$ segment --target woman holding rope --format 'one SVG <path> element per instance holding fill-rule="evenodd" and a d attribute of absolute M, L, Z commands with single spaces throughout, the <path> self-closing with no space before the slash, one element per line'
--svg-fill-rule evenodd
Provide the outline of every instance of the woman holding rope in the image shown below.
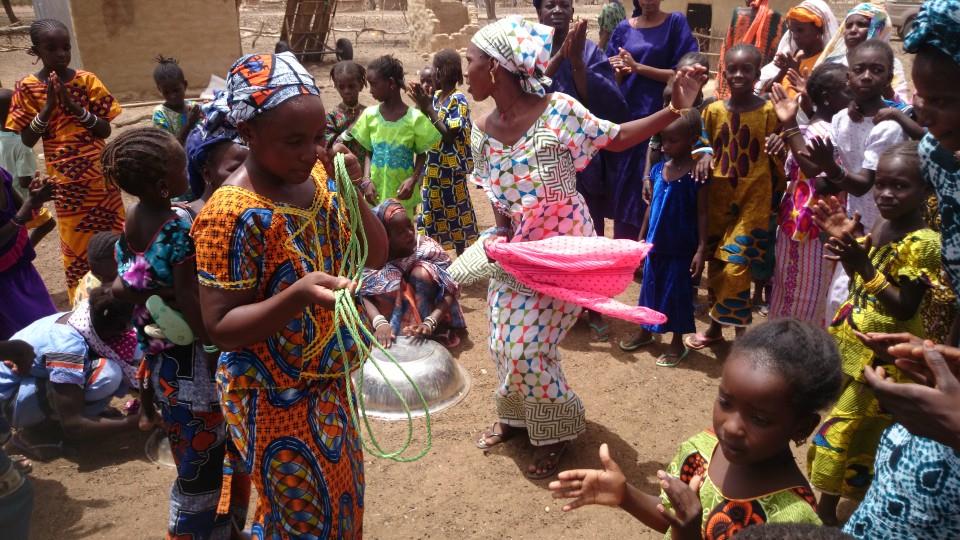
<path fill-rule="evenodd" d="M 474 36 L 467 52 L 469 92 L 477 102 L 492 97 L 497 107 L 487 116 L 479 119 L 472 134 L 475 181 L 483 186 L 492 202 L 497 223 L 496 241 L 522 242 L 560 236 L 596 236 L 584 198 L 576 191 L 576 172 L 585 168 L 599 149 L 622 151 L 641 143 L 676 119 L 683 108 L 691 107 L 706 76 L 702 68 L 680 70 L 673 87 L 673 101 L 669 107 L 646 118 L 618 125 L 595 117 L 584 106 L 566 94 L 546 92 L 552 81 L 544 74 L 549 62 L 553 28 L 510 16 L 483 28 Z M 586 429 L 583 403 L 567 384 L 559 362 L 558 344 L 580 315 L 580 306 L 533 292 L 498 268 L 489 284 L 490 347 L 500 381 L 495 395 L 498 420 L 480 436 L 476 446 L 485 449 L 498 445 L 523 428 L 537 451 L 525 474 L 531 478 L 552 477 L 568 444 Z"/>
<path fill-rule="evenodd" d="M 215 192 L 197 218 L 192 233 L 195 238 L 203 320 L 210 337 L 222 351 L 216 375 L 225 420 L 243 467 L 250 473 L 259 495 L 252 531 L 255 538 L 358 538 L 362 536 L 364 480 L 361 441 L 348 409 L 344 362 L 356 362 L 356 344 L 344 329 L 333 326 L 334 291 L 354 286 L 346 278 L 338 277 L 350 237 L 350 209 L 342 206 L 324 148 L 325 112 L 314 79 L 289 52 L 273 55 L 248 55 L 238 60 L 229 72 L 224 98 L 229 109 L 227 117 L 250 148 L 246 160 Z M 369 250 L 366 266 L 379 270 L 387 258 L 387 238 L 382 224 L 361 199 L 359 211 Z M 352 179 L 363 175 L 355 157 L 348 156 L 346 165 Z M 230 477 L 225 475 L 219 509 L 227 509 Z M 343 337 L 344 347 L 338 346 L 338 333 Z"/>

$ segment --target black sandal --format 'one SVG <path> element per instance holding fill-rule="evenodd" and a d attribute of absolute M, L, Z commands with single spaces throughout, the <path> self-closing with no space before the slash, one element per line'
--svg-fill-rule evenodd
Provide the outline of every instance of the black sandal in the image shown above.
<path fill-rule="evenodd" d="M 541 469 L 540 465 L 548 460 L 554 460 L 551 466 L 544 469 L 542 473 L 537 473 L 536 470 L 532 471 L 528 469 L 525 473 L 526 477 L 530 479 L 543 479 L 554 476 L 558 471 L 560 467 L 560 462 L 565 452 L 569 446 L 569 441 L 564 441 L 558 444 L 557 449 L 546 454 L 539 456 L 532 465 L 537 469 Z"/>

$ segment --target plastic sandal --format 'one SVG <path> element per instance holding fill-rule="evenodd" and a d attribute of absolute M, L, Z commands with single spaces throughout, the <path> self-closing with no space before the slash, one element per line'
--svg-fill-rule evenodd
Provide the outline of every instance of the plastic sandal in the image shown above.
<path fill-rule="evenodd" d="M 669 367 L 667 368 L 675 367 L 690 353 L 690 349 L 685 346 L 683 351 L 679 356 L 674 353 L 666 353 L 659 356 L 656 361 L 656 365 L 659 367 Z"/>
<path fill-rule="evenodd" d="M 511 438 L 514 434 L 514 430 L 508 426 L 506 431 L 498 433 L 495 431 L 500 422 L 495 422 L 489 429 L 482 432 L 476 443 L 477 448 L 484 450 L 488 450 L 505 442 Z M 492 443 L 487 443 L 487 439 L 493 439 L 498 439 Z"/>
<path fill-rule="evenodd" d="M 684 344 L 688 349 L 699 350 L 721 343 L 725 341 L 722 335 L 714 338 L 707 337 L 701 333 L 698 333 L 684 337 Z"/>
<path fill-rule="evenodd" d="M 190 327 L 180 313 L 171 308 L 157 295 L 153 295 L 147 299 L 145 306 L 155 323 L 163 333 L 166 338 L 174 344 L 183 346 L 192 344 L 194 340 L 194 335 Z"/>
<path fill-rule="evenodd" d="M 622 339 L 618 341 L 618 346 L 622 351 L 627 352 L 632 352 L 651 344 L 656 340 L 652 334 L 648 339 L 640 342 L 631 342 L 627 340 L 622 340 Z"/>
<path fill-rule="evenodd" d="M 592 340 L 598 342 L 603 343 L 609 341 L 610 336 L 609 333 L 609 325 L 605 323 L 598 324 L 590 323 L 589 326 L 593 333 Z"/>
<path fill-rule="evenodd" d="M 525 476 L 530 479 L 543 479 L 554 476 L 558 472 L 562 458 L 569 445 L 569 441 L 564 441 L 560 447 L 556 451 L 550 452 L 537 460 L 536 465 L 539 469 L 539 464 L 547 460 L 554 460 L 552 466 L 540 473 L 526 471 Z"/>

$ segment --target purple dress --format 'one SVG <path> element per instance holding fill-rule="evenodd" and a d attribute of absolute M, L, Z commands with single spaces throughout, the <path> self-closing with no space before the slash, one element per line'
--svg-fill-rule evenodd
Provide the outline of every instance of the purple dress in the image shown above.
<path fill-rule="evenodd" d="M 638 63 L 661 69 L 673 69 L 685 53 L 699 51 L 698 43 L 692 34 L 685 17 L 680 13 L 672 12 L 662 24 L 654 28 L 637 29 L 631 26 L 628 19 L 621 22 L 611 35 L 607 49 L 607 56 L 618 54 L 620 48 L 627 50 Z M 642 224 L 644 205 L 642 198 L 642 182 L 648 144 L 644 143 L 625 152 L 625 159 L 613 193 L 615 206 L 614 219 L 618 222 L 635 226 L 638 233 Z M 639 119 L 650 115 L 663 108 L 664 83 L 636 75 L 631 75 L 624 80 L 621 89 L 629 107 L 630 119 Z"/>
<path fill-rule="evenodd" d="M 32 264 L 35 254 L 26 229 L 18 226 L 17 233 L 0 248 L 0 305 L 5 306 L 0 312 L 0 340 L 9 339 L 12 335 L 40 318 L 56 313 L 56 309 L 40 276 Z M 0 227 L 9 223 L 19 210 L 15 203 L 11 175 L 0 167 L 0 179 L 6 203 L 0 210 Z"/>
<path fill-rule="evenodd" d="M 578 94 L 574 81 L 572 67 L 568 60 L 564 60 L 552 78 L 553 82 L 547 92 L 562 92 L 575 98 L 596 116 L 602 119 L 617 123 L 622 123 L 630 118 L 627 104 L 616 82 L 614 72 L 607 57 L 594 42 L 588 39 L 585 43 L 583 58 L 586 69 L 586 78 L 588 95 L 586 99 Z M 585 199 L 598 234 L 603 235 L 603 220 L 614 218 L 612 192 L 616 184 L 622 159 L 619 153 L 601 151 L 582 172 L 577 173 L 577 189 Z"/>

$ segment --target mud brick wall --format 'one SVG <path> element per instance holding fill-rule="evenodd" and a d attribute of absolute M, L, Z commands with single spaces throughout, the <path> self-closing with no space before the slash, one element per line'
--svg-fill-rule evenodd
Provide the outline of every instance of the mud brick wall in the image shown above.
<path fill-rule="evenodd" d="M 206 87 L 211 73 L 223 77 L 231 65 L 241 54 L 237 0 L 37 0 L 34 5 L 38 16 L 52 15 L 69 26 L 75 45 L 74 66 L 95 72 L 113 93 L 123 100 L 160 99 L 151 75 L 158 54 L 177 58 L 186 76 L 192 93 L 197 93 Z M 265 41 L 265 45 L 272 51 L 272 44 Z"/>

